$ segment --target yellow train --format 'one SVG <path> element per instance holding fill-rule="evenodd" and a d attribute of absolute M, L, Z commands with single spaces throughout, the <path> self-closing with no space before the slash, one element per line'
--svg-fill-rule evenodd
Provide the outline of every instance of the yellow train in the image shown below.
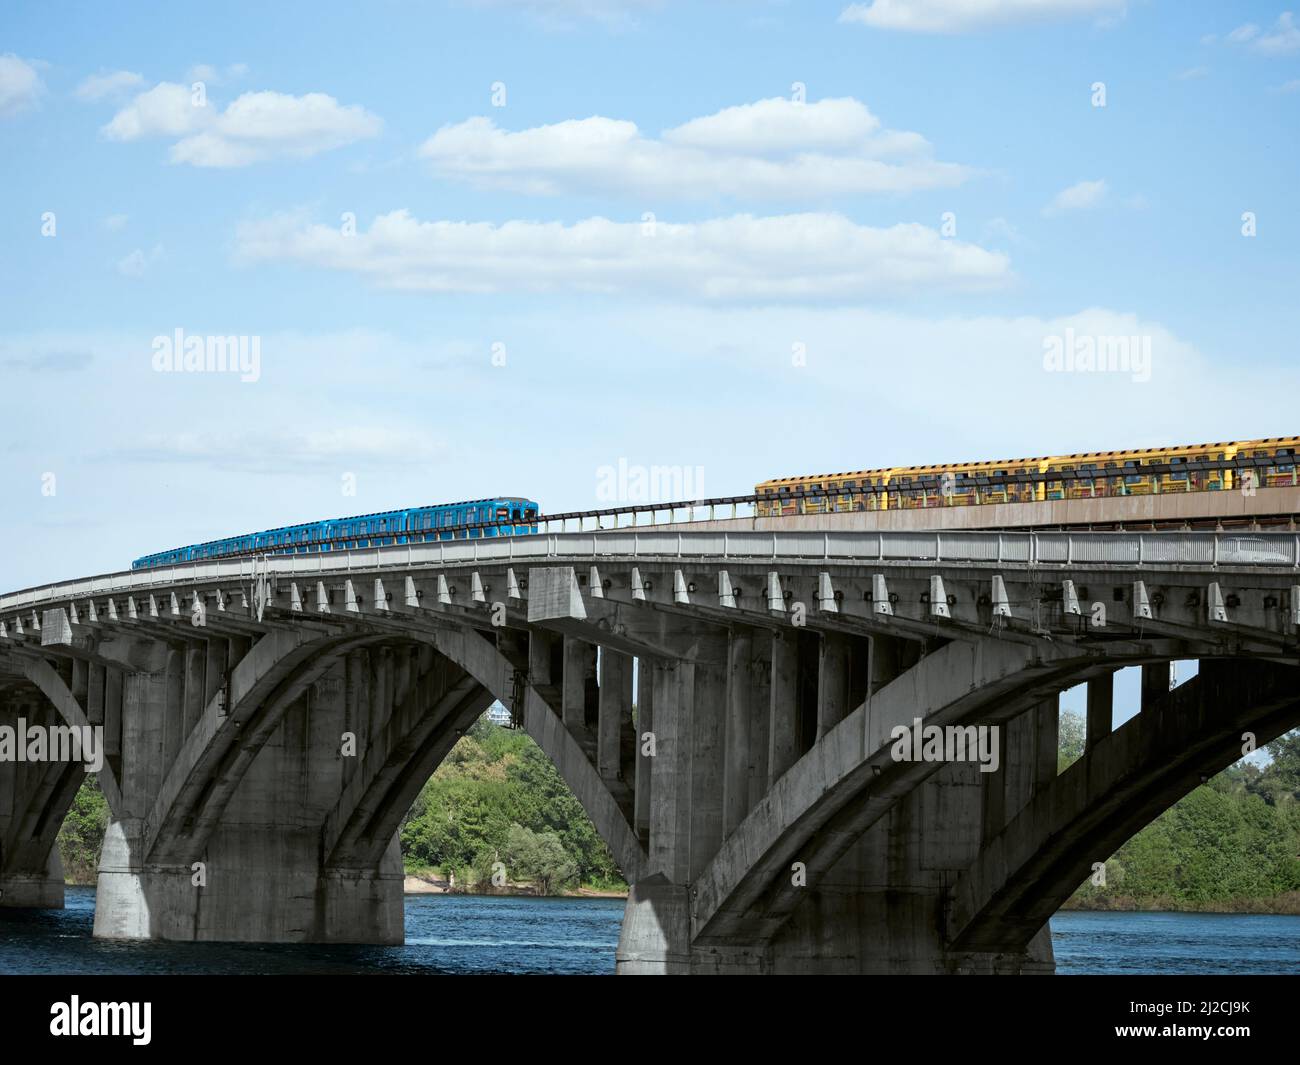
<path fill-rule="evenodd" d="M 756 486 L 758 516 L 771 516 L 865 510 L 887 510 L 1220 490 L 1232 489 L 1251 470 L 1256 488 L 1297 484 L 1296 455 L 1300 437 L 1282 437 L 1239 442 L 1222 442 L 1175 447 L 1087 453 L 1009 460 L 863 470 L 767 480 Z"/>

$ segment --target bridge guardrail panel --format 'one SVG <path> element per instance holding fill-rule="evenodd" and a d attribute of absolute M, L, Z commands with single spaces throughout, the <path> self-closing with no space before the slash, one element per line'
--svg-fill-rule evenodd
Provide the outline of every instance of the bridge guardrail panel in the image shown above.
<path fill-rule="evenodd" d="M 938 534 L 932 533 L 901 533 L 889 534 L 883 539 L 881 555 L 886 559 L 935 559 L 938 554 L 939 545 Z"/>
<path fill-rule="evenodd" d="M 1292 566 L 1296 564 L 1296 540 L 1292 537 L 1222 536 L 1219 543 L 1218 560 L 1220 564 L 1236 565 L 1263 564 Z"/>
<path fill-rule="evenodd" d="M 768 540 L 773 549 L 774 556 L 780 558 L 814 557 L 820 558 L 825 556 L 827 540 L 825 534 L 813 532 L 798 532 L 777 537 L 769 535 Z"/>
<path fill-rule="evenodd" d="M 1065 564 L 1074 560 L 1073 546 L 1070 535 L 1065 533 L 1048 533 L 1046 534 L 1035 534 L 1034 545 L 1037 560 L 1041 563 L 1056 564 Z"/>
<path fill-rule="evenodd" d="M 1070 534 L 1071 561 L 1075 563 L 1094 563 L 1137 564 L 1140 560 L 1140 540 L 1136 537 L 1111 537 L 1105 534 L 1096 534 L 1089 536 Z"/>
<path fill-rule="evenodd" d="M 1158 536 L 1142 535 L 1142 561 L 1149 563 L 1198 564 L 1212 564 L 1214 560 L 1215 534 L 1171 533 Z"/>
<path fill-rule="evenodd" d="M 826 552 L 829 558 L 879 558 L 881 539 L 879 534 L 856 532 L 831 532 L 826 535 Z M 737 534 L 732 534 L 733 542 Z"/>
<path fill-rule="evenodd" d="M 728 554 L 735 557 L 761 557 L 772 558 L 774 551 L 774 534 L 769 532 L 735 531 L 726 534 L 726 546 Z"/>

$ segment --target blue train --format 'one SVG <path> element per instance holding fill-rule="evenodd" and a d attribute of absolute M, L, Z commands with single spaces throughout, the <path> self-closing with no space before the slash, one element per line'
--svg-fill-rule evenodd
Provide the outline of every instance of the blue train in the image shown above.
<path fill-rule="evenodd" d="M 290 526 L 217 540 L 147 555 L 133 561 L 131 569 L 136 570 L 262 551 L 268 554 L 304 554 L 429 541 L 537 533 L 538 503 L 520 497 L 501 497 L 391 511 Z M 479 529 L 471 526 L 492 522 Z"/>

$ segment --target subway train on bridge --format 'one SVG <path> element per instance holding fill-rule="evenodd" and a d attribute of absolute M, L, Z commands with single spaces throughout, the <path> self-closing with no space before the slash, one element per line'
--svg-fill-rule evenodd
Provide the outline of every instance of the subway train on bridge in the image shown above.
<path fill-rule="evenodd" d="M 1296 455 L 1300 436 L 1135 450 L 1079 453 L 1058 456 L 863 470 L 766 480 L 755 487 L 757 516 L 771 516 L 868 510 L 888 510 L 1228 490 L 1248 485 L 1260 488 L 1297 485 Z"/>
<path fill-rule="evenodd" d="M 499 497 L 381 512 L 296 525 L 226 538 L 143 556 L 132 563 L 133 570 L 239 555 L 262 554 L 305 554 L 429 541 L 536 533 L 539 510 L 537 502 L 520 497 Z"/>

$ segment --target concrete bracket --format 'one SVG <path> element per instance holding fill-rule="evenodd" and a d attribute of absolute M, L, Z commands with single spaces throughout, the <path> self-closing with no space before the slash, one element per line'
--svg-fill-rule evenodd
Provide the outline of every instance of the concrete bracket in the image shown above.
<path fill-rule="evenodd" d="M 1001 575 L 993 575 L 992 580 L 992 591 L 993 613 L 994 617 L 1011 618 L 1012 614 L 1010 603 L 1004 579 Z"/>
<path fill-rule="evenodd" d="M 1075 585 L 1072 580 L 1064 580 L 1063 585 L 1063 613 L 1067 616 L 1081 616 L 1081 609 Z"/>
<path fill-rule="evenodd" d="M 872 574 L 872 610 L 874 614 L 882 616 L 894 616 L 894 611 L 884 574 Z"/>
<path fill-rule="evenodd" d="M 724 608 L 736 608 L 736 601 L 734 591 L 728 571 L 719 569 L 718 578 L 718 589 L 719 607 Z"/>
<path fill-rule="evenodd" d="M 688 593 L 687 583 L 683 573 L 679 568 L 674 571 L 674 603 L 681 605 L 689 605 L 690 601 Z"/>
<path fill-rule="evenodd" d="M 1208 611 L 1208 620 L 1212 623 L 1225 623 L 1229 621 L 1227 610 L 1219 582 L 1210 582 L 1207 601 Z"/>
<path fill-rule="evenodd" d="M 838 613 L 839 609 L 829 571 L 820 571 L 818 578 L 818 606 L 821 611 L 827 613 Z"/>
<path fill-rule="evenodd" d="M 1133 581 L 1133 617 L 1137 619 L 1152 620 L 1154 616 L 1151 607 L 1149 595 L 1144 580 Z"/>
<path fill-rule="evenodd" d="M 929 611 L 932 616 L 940 618 L 950 619 L 951 615 L 944 583 L 941 575 L 936 574 L 930 576 Z"/>
<path fill-rule="evenodd" d="M 779 574 L 775 571 L 769 571 L 767 597 L 769 611 L 784 613 L 786 608 L 784 595 L 781 584 Z"/>

